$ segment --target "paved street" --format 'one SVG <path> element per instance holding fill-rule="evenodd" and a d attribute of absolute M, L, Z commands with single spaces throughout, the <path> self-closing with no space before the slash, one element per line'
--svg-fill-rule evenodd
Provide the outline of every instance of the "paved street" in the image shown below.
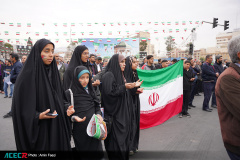
<path fill-rule="evenodd" d="M 206 160 L 227 160 L 229 159 L 224 147 L 221 136 L 219 121 L 217 111 L 215 108 L 211 113 L 201 111 L 201 107 L 203 99 L 203 93 L 201 97 L 195 97 L 194 104 L 198 106 L 194 109 L 188 110 L 192 117 L 190 118 L 184 117 L 180 119 L 176 116 L 172 118 L 163 124 L 149 129 L 141 130 L 139 152 L 130 158 L 133 159 L 183 159 Z M 12 122 L 12 118 L 3 119 L 3 115 L 7 113 L 10 109 L 11 103 L 11 98 L 4 99 L 4 95 L 0 94 L 0 129 L 1 127 L 0 136 L 0 150 L 14 150 L 16 149 L 15 145 Z"/>

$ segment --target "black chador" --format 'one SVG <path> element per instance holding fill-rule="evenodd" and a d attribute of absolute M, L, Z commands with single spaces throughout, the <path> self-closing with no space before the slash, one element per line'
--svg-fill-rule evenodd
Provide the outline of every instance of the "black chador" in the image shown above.
<path fill-rule="evenodd" d="M 130 115 L 129 111 L 128 100 L 124 77 L 119 64 L 119 56 L 121 60 L 123 56 L 118 54 L 114 54 L 110 60 L 106 68 L 106 72 L 102 78 L 102 101 L 104 109 L 104 118 L 107 123 L 108 131 L 108 135 L 105 141 L 105 147 L 108 154 L 108 159 L 119 159 L 124 160 L 129 158 L 128 153 L 129 155 L 129 148 L 130 142 L 129 144 L 130 122 Z"/>
<path fill-rule="evenodd" d="M 74 69 L 78 66 L 84 66 L 88 68 L 89 71 L 89 61 L 85 62 L 84 62 L 81 60 L 82 54 L 84 51 L 88 49 L 87 47 L 83 45 L 80 45 L 76 47 L 74 51 L 71 59 L 67 68 L 67 69 L 64 74 L 63 80 L 63 84 L 64 90 L 65 90 L 69 89 L 71 82 L 73 78 Z"/>
<path fill-rule="evenodd" d="M 52 44 L 54 48 L 54 44 L 48 40 L 42 39 L 37 41 L 33 47 L 29 56 L 25 63 L 24 67 L 19 75 L 15 84 L 13 100 L 12 102 L 13 108 L 13 123 L 17 150 L 26 151 L 26 150 L 45 151 L 66 151 L 71 150 L 70 141 L 70 120 L 67 116 L 67 109 L 69 105 L 66 101 L 65 93 L 61 86 L 61 82 L 58 70 L 55 59 L 54 58 L 50 65 L 45 65 L 41 56 L 41 52 L 46 45 Z M 46 119 L 39 119 L 40 113 L 45 111 L 50 108 L 50 112 L 56 111 L 58 115 L 56 118 Z"/>
<path fill-rule="evenodd" d="M 139 142 L 140 124 L 140 105 L 139 94 L 137 93 L 137 89 L 139 88 L 134 88 L 130 90 L 128 90 L 130 96 L 128 96 L 129 100 L 128 101 L 130 105 L 130 112 L 131 122 L 130 143 L 131 141 L 130 147 L 130 151 L 132 151 L 136 152 L 138 149 Z M 124 75 L 126 79 L 127 83 L 131 83 L 135 82 L 139 80 L 138 75 L 136 70 L 134 71 L 133 72 L 132 66 L 133 58 L 131 57 L 127 57 L 126 60 L 126 66 L 124 71 Z"/>
<path fill-rule="evenodd" d="M 79 79 L 80 78 L 82 74 L 86 73 L 90 74 L 88 70 L 85 66 L 78 66 L 74 71 L 74 73 L 72 81 L 70 88 L 72 90 L 74 101 L 74 106 L 75 112 L 72 116 L 77 116 L 81 118 L 86 117 L 86 121 L 80 123 L 76 122 L 73 123 L 73 136 L 77 152 L 78 151 L 88 151 L 96 154 L 98 155 L 94 155 L 96 159 L 97 158 L 101 158 L 103 157 L 103 153 L 101 141 L 97 139 L 91 137 L 87 135 L 87 132 L 86 132 L 88 124 L 93 115 L 94 114 L 99 115 L 97 114 L 101 115 L 100 105 L 92 86 L 90 75 L 89 76 L 89 80 L 88 84 L 85 88 L 80 84 Z M 67 97 L 70 102 L 70 94 L 69 90 L 66 90 Z"/>

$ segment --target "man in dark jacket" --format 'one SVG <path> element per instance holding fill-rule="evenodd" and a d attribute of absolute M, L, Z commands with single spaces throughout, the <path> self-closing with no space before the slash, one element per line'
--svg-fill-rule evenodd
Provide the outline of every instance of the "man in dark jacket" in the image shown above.
<path fill-rule="evenodd" d="M 98 74 L 97 64 L 96 66 L 95 61 L 95 55 L 94 54 L 90 54 L 89 58 L 90 66 L 90 70 L 92 77 L 93 77 Z"/>
<path fill-rule="evenodd" d="M 216 80 L 219 75 L 219 73 L 216 73 L 214 68 L 211 64 L 213 59 L 212 60 L 212 55 L 207 55 L 206 58 L 206 62 L 203 64 L 202 69 L 202 75 L 204 90 L 204 95 L 203 108 L 201 108 L 205 111 L 210 112 L 213 110 L 209 108 L 209 102 L 212 95 L 212 106 L 215 105 L 216 105 L 216 97 L 214 97 L 213 98 L 212 93 L 215 92 L 215 84 Z"/>
<path fill-rule="evenodd" d="M 217 81 L 216 86 L 216 95 L 218 106 L 218 112 L 220 123 L 223 142 L 229 156 L 233 160 L 240 160 L 240 96 L 239 98 L 240 92 L 240 40 L 240 36 L 236 36 L 229 41 L 228 46 L 228 52 L 232 62 L 228 68 L 221 74 Z"/>
<path fill-rule="evenodd" d="M 0 93 L 4 94 L 3 88 L 3 84 L 4 72 L 5 66 L 3 60 L 0 60 Z"/>
<path fill-rule="evenodd" d="M 97 71 L 100 72 L 103 70 L 102 59 L 101 57 L 97 57 L 95 63 L 97 67 Z"/>
<path fill-rule="evenodd" d="M 182 118 L 183 115 L 187 115 L 185 116 L 190 117 L 190 114 L 188 112 L 188 104 L 191 91 L 191 84 L 193 80 L 194 82 L 194 76 L 192 70 L 189 69 L 191 64 L 191 62 L 187 60 L 187 61 L 184 62 L 183 77 L 183 100 L 182 111 L 179 115 L 179 118 Z"/>
<path fill-rule="evenodd" d="M 21 70 L 23 65 L 22 64 L 19 60 L 19 56 L 16 54 L 10 54 L 10 60 L 11 60 L 13 64 L 12 69 L 10 75 L 11 73 L 10 80 L 11 81 L 13 86 L 13 91 L 14 89 L 14 85 Z M 11 111 L 2 117 L 6 118 L 10 117 L 12 116 L 12 112 Z"/>
<path fill-rule="evenodd" d="M 191 62 L 190 71 L 191 69 L 194 75 L 194 79 L 195 78 L 192 84 L 190 96 L 189 103 L 189 110 L 191 106 L 192 107 L 194 108 L 197 107 L 192 104 L 192 103 L 194 99 L 195 93 L 196 84 L 198 77 L 197 78 L 197 73 L 200 73 L 200 70 L 195 67 L 195 63 L 193 59 L 194 58 L 188 58 L 187 60 Z"/>

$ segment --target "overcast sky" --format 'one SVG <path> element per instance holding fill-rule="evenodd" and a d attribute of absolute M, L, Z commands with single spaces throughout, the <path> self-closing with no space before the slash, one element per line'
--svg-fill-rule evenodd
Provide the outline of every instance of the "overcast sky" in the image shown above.
<path fill-rule="evenodd" d="M 190 34 L 190 29 L 197 26 L 196 24 L 190 25 L 189 21 L 203 21 L 201 20 L 212 22 L 214 17 L 219 18 L 218 20 L 220 24 L 224 24 L 224 20 L 230 20 L 230 29 L 224 32 L 229 32 L 236 28 L 240 28 L 240 0 L 165 0 L 123 0 L 119 1 L 113 0 L 90 0 L 86 1 L 78 0 L 43 0 L 39 1 L 27 0 L 10 0 L 8 1 L 1 1 L 0 6 L 0 22 L 5 22 L 5 25 L 0 25 L 0 39 L 5 38 L 18 39 L 24 39 L 28 38 L 27 31 L 30 31 L 31 38 L 35 39 L 44 37 L 42 32 L 49 32 L 49 36 L 44 38 L 49 38 L 54 42 L 56 38 L 60 39 L 59 43 L 55 43 L 57 48 L 67 46 L 66 40 L 68 37 L 62 35 L 64 31 L 69 32 L 70 28 L 63 27 L 61 23 L 76 23 L 77 26 L 72 28 L 78 35 L 72 38 L 83 38 L 80 34 L 81 30 L 85 32 L 85 38 L 91 37 L 86 33 L 93 31 L 94 33 L 93 37 L 99 38 L 99 31 L 105 32 L 112 31 L 122 30 L 122 35 L 113 35 L 112 38 L 122 37 L 127 34 L 123 32 L 127 30 L 134 32 L 134 30 L 158 30 L 159 34 L 151 34 L 151 43 L 155 44 L 155 50 L 161 50 L 161 54 L 165 52 L 164 37 L 171 35 L 176 38 L 176 43 L 181 47 L 183 43 L 182 36 L 185 40 Z M 212 29 L 212 24 L 202 24 L 197 29 L 197 39 L 195 42 L 196 49 L 211 47 L 216 46 L 216 35 L 224 30 L 222 26 Z M 129 26 L 123 26 L 125 25 L 111 27 L 109 25 L 105 27 L 98 25 L 90 27 L 83 26 L 83 27 L 77 24 L 82 23 L 93 23 L 128 22 Z M 141 27 L 137 22 L 159 22 L 158 26 L 144 24 Z M 21 28 L 7 26 L 10 23 L 23 23 Z M 163 26 L 161 22 L 172 22 L 171 26 Z M 163 33 L 162 29 L 166 30 L 173 29 L 173 33 Z M 9 31 L 10 35 L 8 37 L 4 35 L 4 31 Z M 33 23 L 31 28 L 26 27 L 26 23 Z M 182 21 L 186 21 L 187 25 L 182 27 L 181 23 Z M 40 36 L 36 37 L 34 32 L 40 32 Z M 130 22 L 135 22 L 136 26 L 130 26 Z M 16 36 L 15 32 L 21 32 L 21 36 Z M 60 34 L 58 38 L 54 33 L 57 31 Z M 175 21 L 179 21 L 179 26 L 175 26 Z M 57 22 L 59 27 L 55 27 L 53 23 Z M 40 25 L 43 21 L 46 25 L 44 27 Z M 180 33 L 176 33 L 175 29 L 180 29 Z M 187 32 L 182 31 L 184 28 L 188 28 Z M 156 41 L 155 37 L 159 37 L 159 41 Z M 107 34 L 102 36 L 102 38 L 106 38 Z"/>

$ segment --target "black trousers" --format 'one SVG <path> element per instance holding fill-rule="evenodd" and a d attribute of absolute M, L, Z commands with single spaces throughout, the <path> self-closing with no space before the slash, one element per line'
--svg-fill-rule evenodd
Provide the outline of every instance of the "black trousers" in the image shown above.
<path fill-rule="evenodd" d="M 182 112 L 180 112 L 184 115 L 186 115 L 188 112 L 188 105 L 190 96 L 191 90 L 183 90 L 183 99 Z"/>
<path fill-rule="evenodd" d="M 3 81 L 3 77 L 4 76 L 0 75 L 0 90 L 3 91 L 3 83 L 4 85 Z"/>

